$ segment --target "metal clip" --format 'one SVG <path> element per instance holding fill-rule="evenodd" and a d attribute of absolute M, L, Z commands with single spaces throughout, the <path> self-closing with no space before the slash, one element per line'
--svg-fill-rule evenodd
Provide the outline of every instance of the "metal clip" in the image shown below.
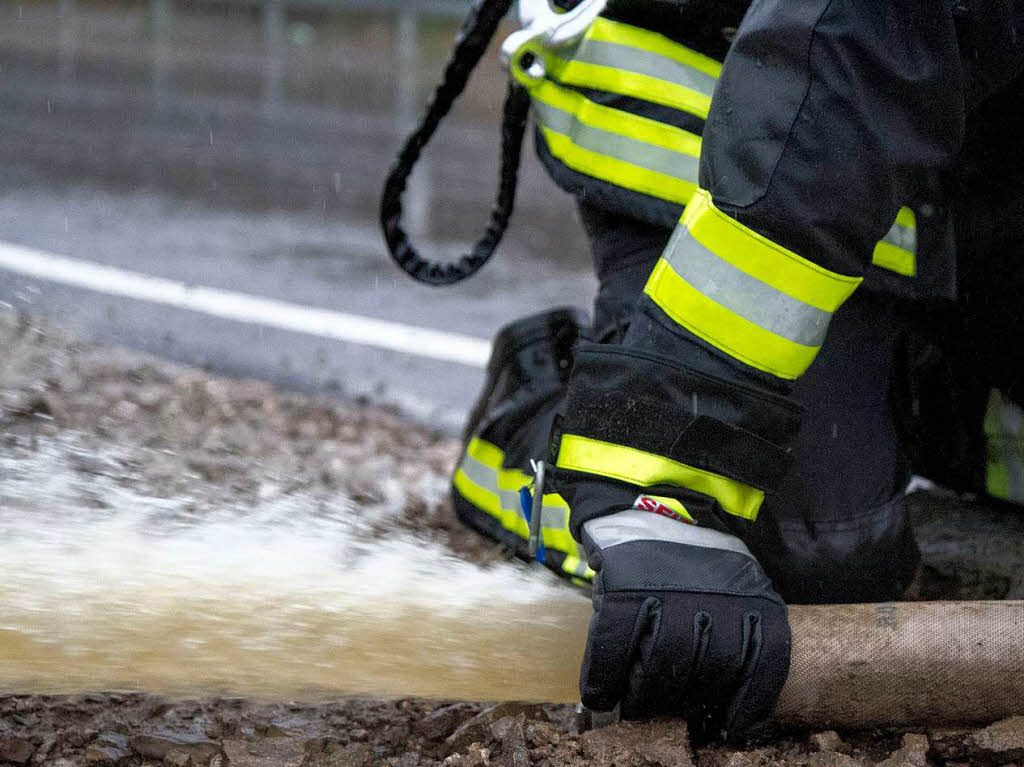
<path fill-rule="evenodd" d="M 574 44 L 582 37 L 597 17 L 605 8 L 607 0 L 585 0 L 569 12 L 558 12 L 549 4 L 548 0 L 519 0 L 518 6 L 520 22 L 523 28 L 509 35 L 501 46 L 500 57 L 505 65 L 509 66 L 514 55 L 528 42 L 535 42 L 549 48 L 559 48 Z M 532 65 L 524 68 L 533 77 L 542 77 L 544 72 Z"/>
<path fill-rule="evenodd" d="M 530 556 L 535 558 L 542 545 L 542 526 L 545 473 L 545 465 L 544 461 L 531 460 L 531 464 L 535 474 L 533 486 L 532 504 L 529 522 L 529 533 L 528 544 Z"/>

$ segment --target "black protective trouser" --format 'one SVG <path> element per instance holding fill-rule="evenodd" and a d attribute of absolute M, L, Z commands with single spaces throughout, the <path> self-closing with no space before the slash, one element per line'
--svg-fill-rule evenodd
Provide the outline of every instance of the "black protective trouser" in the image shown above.
<path fill-rule="evenodd" d="M 828 335 L 807 371 L 783 381 L 730 355 L 727 346 L 696 335 L 670 317 L 672 297 L 656 303 L 641 293 L 670 233 L 583 205 L 602 287 L 598 299 L 595 337 L 610 348 L 588 352 L 589 366 L 570 382 L 570 403 L 563 423 L 569 432 L 680 461 L 767 491 L 756 524 L 736 524 L 696 490 L 679 496 L 703 524 L 719 525 L 746 540 L 789 601 L 879 600 L 897 597 L 912 574 L 917 557 L 900 502 L 911 456 L 944 469 L 928 444 L 906 442 L 905 415 L 924 402 L 934 407 L 923 434 L 935 423 L 950 446 L 980 426 L 984 403 L 976 394 L 992 385 L 1013 396 L 1024 364 L 1017 304 L 1022 293 L 1019 123 L 1020 53 L 1011 3 L 978 4 L 890 3 L 883 10 L 843 0 L 762 1 L 753 3 L 726 61 L 705 130 L 701 180 L 718 209 L 746 228 L 834 275 L 860 275 L 899 207 L 940 176 L 945 194 L 933 204 L 951 206 L 960 256 L 960 302 L 936 311 L 942 323 L 928 323 L 947 353 L 944 364 L 968 394 L 957 401 L 941 396 L 942 381 L 919 372 L 920 351 L 934 341 L 913 320 L 933 316 L 929 307 L 895 308 L 862 290 L 833 311 Z M 614 511 L 620 500 L 604 501 L 602 481 L 567 472 L 562 486 L 570 491 L 574 534 L 587 519 Z M 764 446 L 772 468 L 746 466 L 712 439 L 700 446 L 683 434 L 708 425 L 708 406 L 715 435 L 738 434 L 745 456 Z M 643 390 L 653 374 L 674 388 L 664 402 L 629 402 L 630 392 Z M 523 421 L 518 439 L 543 455 L 550 417 L 535 432 Z M 795 433 L 779 395 L 803 406 L 806 416 Z M 729 386 L 745 387 L 737 423 L 729 424 Z M 775 397 L 774 414 L 761 418 L 759 388 Z M 605 402 L 630 407 L 628 417 L 604 406 Z M 697 380 L 717 382 L 704 391 L 688 388 Z M 779 471 L 785 454 L 793 459 L 787 471 Z M 770 264 L 756 276 L 771 281 Z M 703 330 L 701 317 L 682 317 Z"/>
<path fill-rule="evenodd" d="M 957 161 L 974 116 L 1014 87 L 1024 54 L 1011 1 L 953 8 L 947 2 L 892 2 L 880 7 L 843 0 L 756 0 L 747 12 L 725 61 L 703 133 L 700 187 L 647 281 L 623 338 L 603 349 L 587 350 L 570 381 L 566 413 L 553 444 L 566 448 L 558 460 L 557 486 L 572 507 L 571 530 L 622 507 L 625 485 L 643 488 L 651 477 L 673 476 L 661 488 L 684 505 L 698 522 L 740 536 L 758 551 L 790 600 L 891 598 L 913 569 L 909 537 L 898 511 L 878 511 L 897 502 L 907 472 L 890 400 L 895 351 L 905 344 L 889 309 L 854 291 L 879 241 L 906 200 L 916 200 L 939 176 L 952 188 L 959 178 Z M 949 199 L 959 220 L 971 221 L 977 202 L 950 195 L 930 200 L 934 212 Z M 1020 361 L 1020 345 L 1004 335 L 989 356 Z M 972 242 L 969 252 L 993 265 L 1006 258 Z M 627 470 L 617 471 L 613 461 L 640 455 Z M 759 519 L 754 519 L 755 490 L 763 494 Z M 794 405 L 807 412 L 800 428 Z M 831 529 L 843 543 L 827 543 Z M 786 578 L 793 563 L 801 574 Z M 785 566 L 773 573 L 772 558 Z"/>
<path fill-rule="evenodd" d="M 830 340 L 810 370 L 797 382 L 792 395 L 808 411 L 793 446 L 794 464 L 777 490 L 766 501 L 746 540 L 785 599 L 797 602 L 869 601 L 896 598 L 911 580 L 919 557 L 902 502 L 910 472 L 894 402 L 894 372 L 901 369 L 910 330 L 884 300 L 866 293 L 855 295 L 834 317 Z M 579 211 L 590 241 L 600 286 L 595 306 L 594 336 L 610 341 L 628 324 L 636 299 L 671 233 L 582 204 Z"/>

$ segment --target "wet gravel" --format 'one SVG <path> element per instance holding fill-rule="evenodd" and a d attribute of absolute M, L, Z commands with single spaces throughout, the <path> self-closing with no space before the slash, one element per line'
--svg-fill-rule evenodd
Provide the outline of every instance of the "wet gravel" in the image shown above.
<path fill-rule="evenodd" d="M 262 382 L 226 380 L 133 353 L 81 343 L 20 313 L 0 313 L 0 452 L 7 475 L 0 478 L 0 504 L 26 504 L 25 494 L 15 493 L 18 458 L 58 444 L 67 454 L 67 463 L 85 479 L 96 476 L 154 498 L 188 499 L 173 512 L 201 515 L 223 503 L 258 505 L 271 497 L 301 492 L 312 507 L 329 507 L 341 494 L 356 499 L 366 536 L 380 535 L 396 526 L 478 563 L 506 560 L 508 553 L 458 526 L 446 498 L 446 478 L 459 444 L 440 433 L 383 410 L 283 393 Z M 341 699 L 327 701 L 259 703 L 242 699 L 171 700 L 149 695 L 101 692 L 74 696 L 0 695 L 0 765 L 165 765 L 201 767 L 295 765 L 445 767 L 655 767 L 749 767 L 786 764 L 820 767 L 1024 764 L 1024 718 L 1010 719 L 983 729 L 851 732 L 775 731 L 743 748 L 720 745 L 692 746 L 682 723 L 672 721 L 590 728 L 573 707 L 450 701 Z M 958 580 L 959 559 L 936 542 L 927 586 L 934 594 L 966 594 L 979 577 L 975 570 Z M 74 485 L 82 508 L 102 508 L 105 501 L 88 480 Z M 953 503 L 932 498 L 918 514 L 939 531 L 931 537 L 940 543 L 947 530 L 936 519 L 936 506 Z M 990 574 L 980 578 L 984 595 L 1005 596 L 1011 585 Z"/>

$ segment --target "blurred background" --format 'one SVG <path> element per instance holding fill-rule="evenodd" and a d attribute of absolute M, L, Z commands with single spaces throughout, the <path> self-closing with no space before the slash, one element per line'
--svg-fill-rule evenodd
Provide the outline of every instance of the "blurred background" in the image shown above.
<path fill-rule="evenodd" d="M 378 198 L 385 171 L 437 82 L 468 3 L 463 0 L 6 0 L 0 4 L 0 243 L 25 249 L 171 280 L 486 339 L 505 321 L 558 304 L 588 305 L 594 290 L 585 247 L 571 200 L 545 177 L 528 142 L 516 212 L 505 242 L 484 272 L 451 290 L 415 285 L 388 262 L 376 222 Z M 63 324 L 81 337 L 129 346 L 233 375 L 263 378 L 303 390 L 394 404 L 409 415 L 455 429 L 482 377 L 480 367 L 281 330 L 261 323 L 224 320 L 163 304 L 76 286 L 68 268 L 51 264 L 46 274 L 0 265 L 0 302 Z M 499 126 L 505 76 L 495 52 L 502 37 L 515 28 L 509 20 L 416 171 L 406 204 L 408 229 L 428 253 L 453 257 L 482 231 L 496 189 Z"/>

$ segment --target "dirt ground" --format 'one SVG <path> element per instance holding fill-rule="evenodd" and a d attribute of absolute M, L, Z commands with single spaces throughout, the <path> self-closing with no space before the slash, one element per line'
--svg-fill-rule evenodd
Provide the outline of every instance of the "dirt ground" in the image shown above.
<path fill-rule="evenodd" d="M 243 505 L 301 491 L 311 503 L 329 505 L 340 492 L 355 500 L 369 537 L 395 525 L 475 563 L 507 562 L 507 553 L 459 527 L 446 500 L 445 479 L 459 449 L 455 440 L 393 414 L 354 403 L 344 405 L 278 392 L 261 382 L 223 380 L 136 354 L 79 343 L 22 315 L 0 312 L 0 505 L 26 503 L 17 468 L 42 451 L 57 451 L 74 474 L 106 477 L 110 485 L 82 482 L 61 491 L 82 508 L 102 509 L 106 501 L 96 487 L 121 486 L 155 498 L 188 498 L 175 513 L 201 514 L 223 502 Z M 691 746 L 684 726 L 677 722 L 622 724 L 591 730 L 573 707 L 454 701 L 339 699 L 309 705 L 298 702 L 259 703 L 240 699 L 171 700 L 146 694 L 97 692 L 78 696 L 0 695 L 0 765 L 165 765 L 201 767 L 295 765 L 445 767 L 655 767 L 749 767 L 768 765 L 923 767 L 927 764 L 1024 765 L 1024 716 L 980 729 L 852 732 L 778 731 L 741 749 L 719 745 Z M 935 518 L 937 501 L 922 503 L 923 524 L 939 530 L 932 537 L 929 594 L 1004 596 L 1015 588 L 1011 573 L 989 573 L 962 567 Z"/>

